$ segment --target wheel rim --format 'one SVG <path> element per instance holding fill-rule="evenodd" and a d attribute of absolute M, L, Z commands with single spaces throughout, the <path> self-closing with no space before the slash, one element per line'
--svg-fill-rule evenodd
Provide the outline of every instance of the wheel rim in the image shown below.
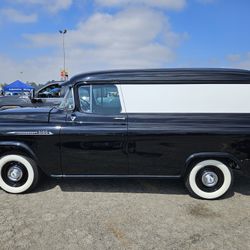
<path fill-rule="evenodd" d="M 217 184 L 219 179 L 216 173 L 211 171 L 204 171 L 204 173 L 202 175 L 202 183 L 207 187 L 213 187 Z"/>
<path fill-rule="evenodd" d="M 205 165 L 198 171 L 195 178 L 198 188 L 203 191 L 209 193 L 215 192 L 221 188 L 224 182 L 224 177 L 223 173 L 217 166 L 213 165 Z"/>
<path fill-rule="evenodd" d="M 7 173 L 7 176 L 11 182 L 12 181 L 16 182 L 20 181 L 23 175 L 23 172 L 21 168 L 17 165 L 10 167 Z"/>

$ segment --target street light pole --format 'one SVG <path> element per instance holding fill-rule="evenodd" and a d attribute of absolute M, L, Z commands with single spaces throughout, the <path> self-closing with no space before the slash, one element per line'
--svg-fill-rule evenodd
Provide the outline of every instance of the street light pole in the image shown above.
<path fill-rule="evenodd" d="M 64 37 L 67 32 L 67 30 L 65 29 L 63 30 L 59 30 L 59 33 L 62 34 L 63 46 L 63 68 L 64 76 L 64 80 L 66 80 L 66 60 L 65 45 L 65 39 Z"/>

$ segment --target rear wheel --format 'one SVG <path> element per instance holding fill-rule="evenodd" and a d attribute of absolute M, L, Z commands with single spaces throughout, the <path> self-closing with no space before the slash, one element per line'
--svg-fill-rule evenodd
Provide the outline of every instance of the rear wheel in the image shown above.
<path fill-rule="evenodd" d="M 205 199 L 216 199 L 224 195 L 231 188 L 233 181 L 233 173 L 231 169 L 224 163 L 220 161 L 216 160 L 204 160 L 195 164 L 190 170 L 186 178 L 186 185 L 191 194 L 197 197 Z"/>
<path fill-rule="evenodd" d="M 38 169 L 34 161 L 26 156 L 16 155 L 6 155 L 0 158 L 0 187 L 7 192 L 16 194 L 23 193 L 29 191 L 35 187 L 38 181 L 39 176 Z"/>

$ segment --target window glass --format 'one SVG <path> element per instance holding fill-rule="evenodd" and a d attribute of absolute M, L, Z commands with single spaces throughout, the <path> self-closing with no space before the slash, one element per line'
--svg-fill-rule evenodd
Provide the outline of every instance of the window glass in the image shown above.
<path fill-rule="evenodd" d="M 85 112 L 89 113 L 91 112 L 91 108 L 90 91 L 90 86 L 81 86 L 79 89 L 79 94 L 81 110 Z"/>
<path fill-rule="evenodd" d="M 68 86 L 62 86 L 60 91 L 59 95 L 61 98 L 64 97 L 68 88 Z"/>
<path fill-rule="evenodd" d="M 66 93 L 64 98 L 59 106 L 60 110 L 61 109 L 73 110 L 74 109 L 74 105 L 73 90 L 72 88 L 68 88 L 67 92 Z"/>
<path fill-rule="evenodd" d="M 90 86 L 81 86 L 79 89 L 79 94 L 81 107 L 82 111 L 87 112 L 91 112 L 97 114 L 119 114 L 121 111 L 121 106 L 118 89 L 115 85 L 94 85 Z"/>
<path fill-rule="evenodd" d="M 121 111 L 121 105 L 118 90 L 116 86 L 114 85 L 93 85 L 93 103 L 92 101 L 93 109 L 93 113 L 102 114 L 119 114 Z"/>

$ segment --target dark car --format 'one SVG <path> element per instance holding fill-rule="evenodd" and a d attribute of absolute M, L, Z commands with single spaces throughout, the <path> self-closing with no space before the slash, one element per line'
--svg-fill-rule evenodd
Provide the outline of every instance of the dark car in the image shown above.
<path fill-rule="evenodd" d="M 243 70 L 209 69 L 161 69 L 157 70 L 131 70 L 109 71 L 84 74 L 74 77 L 66 84 L 68 89 L 66 94 L 60 105 L 56 107 L 29 108 L 5 110 L 0 112 L 0 187 L 10 193 L 21 193 L 29 191 L 34 188 L 42 172 L 49 176 L 59 178 L 170 178 L 182 178 L 191 194 L 197 197 L 205 199 L 215 199 L 224 195 L 232 187 L 234 171 L 241 171 L 249 176 L 250 167 L 250 71 Z"/>
<path fill-rule="evenodd" d="M 0 110 L 2 110 L 16 107 L 33 107 L 50 106 L 59 105 L 62 100 L 64 96 L 65 92 L 65 88 L 61 86 L 65 83 L 62 81 L 54 81 L 47 84 L 38 90 L 33 94 L 32 91 L 30 95 L 6 96 L 0 96 Z"/>

